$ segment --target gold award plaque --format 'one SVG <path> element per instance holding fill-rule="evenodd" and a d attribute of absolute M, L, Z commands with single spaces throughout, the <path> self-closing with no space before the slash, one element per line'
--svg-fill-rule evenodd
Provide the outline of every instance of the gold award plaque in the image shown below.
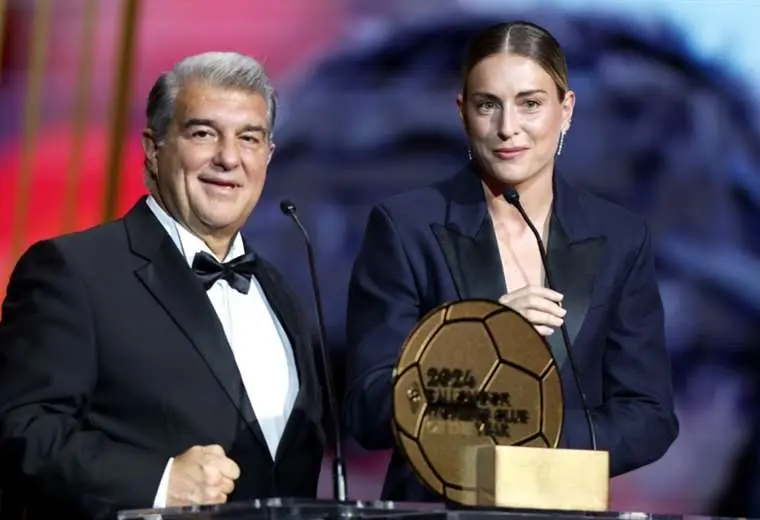
<path fill-rule="evenodd" d="M 465 504 L 475 491 L 475 475 L 461 461 L 470 448 L 487 444 L 552 448 L 558 446 L 563 420 L 563 397 L 559 371 L 548 344 L 529 322 L 513 309 L 493 301 L 470 299 L 444 305 L 427 314 L 406 339 L 393 372 L 393 429 L 397 444 L 416 474 L 425 484 L 448 500 Z"/>

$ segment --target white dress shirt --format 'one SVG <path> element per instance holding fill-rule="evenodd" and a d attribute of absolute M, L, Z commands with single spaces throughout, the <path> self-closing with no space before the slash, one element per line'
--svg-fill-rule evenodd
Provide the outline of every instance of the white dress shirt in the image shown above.
<path fill-rule="evenodd" d="M 207 291 L 207 295 L 221 323 L 232 351 L 246 391 L 271 454 L 274 459 L 279 442 L 298 393 L 299 381 L 293 353 L 288 337 L 270 306 L 256 278 L 252 276 L 249 294 L 243 294 L 233 288 L 224 280 L 220 279 Z M 203 251 L 213 254 L 203 241 L 182 226 L 162 209 L 153 197 L 149 196 L 145 202 L 165 229 L 191 267 L 196 253 Z M 155 508 L 166 507 L 169 476 L 173 459 L 168 460 L 154 503 Z M 238 232 L 224 263 L 245 254 L 242 238 Z"/>

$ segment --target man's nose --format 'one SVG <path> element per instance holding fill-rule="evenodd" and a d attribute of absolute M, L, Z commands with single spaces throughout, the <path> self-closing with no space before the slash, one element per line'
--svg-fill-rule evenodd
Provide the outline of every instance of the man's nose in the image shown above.
<path fill-rule="evenodd" d="M 218 149 L 214 157 L 214 164 L 226 171 L 234 170 L 240 163 L 240 152 L 236 140 L 232 139 L 220 139 Z"/>

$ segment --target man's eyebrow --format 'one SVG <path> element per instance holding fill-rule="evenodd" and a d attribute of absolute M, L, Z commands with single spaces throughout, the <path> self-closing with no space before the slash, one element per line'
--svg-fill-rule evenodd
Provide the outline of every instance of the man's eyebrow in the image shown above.
<path fill-rule="evenodd" d="M 199 118 L 189 118 L 184 124 L 185 129 L 197 126 L 206 126 L 214 128 L 218 127 L 212 119 Z M 249 125 L 244 126 L 240 131 L 245 132 L 258 132 L 266 134 L 270 131 L 267 127 L 260 125 Z"/>
<path fill-rule="evenodd" d="M 245 132 L 260 132 L 265 134 L 269 132 L 269 129 L 261 125 L 245 125 L 241 130 Z"/>
<path fill-rule="evenodd" d="M 195 126 L 207 126 L 214 127 L 215 125 L 213 121 L 209 119 L 199 118 L 189 118 L 184 124 L 184 128 L 189 128 Z"/>

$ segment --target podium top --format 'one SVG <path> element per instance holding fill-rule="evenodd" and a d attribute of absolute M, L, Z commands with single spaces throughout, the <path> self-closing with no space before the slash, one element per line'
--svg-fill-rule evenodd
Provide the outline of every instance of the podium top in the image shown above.
<path fill-rule="evenodd" d="M 662 515 L 634 512 L 579 512 L 470 507 L 437 503 L 406 503 L 382 501 L 355 501 L 339 502 L 323 500 L 308 500 L 281 498 L 272 498 L 210 506 L 198 506 L 158 509 L 145 509 L 121 511 L 118 516 L 118 520 L 144 519 L 149 520 L 201 520 L 224 519 L 228 520 L 291 519 L 359 519 L 370 518 L 374 520 L 385 519 L 443 520 L 563 520 L 586 519 L 615 520 L 692 520 L 712 518 L 689 515 Z"/>

